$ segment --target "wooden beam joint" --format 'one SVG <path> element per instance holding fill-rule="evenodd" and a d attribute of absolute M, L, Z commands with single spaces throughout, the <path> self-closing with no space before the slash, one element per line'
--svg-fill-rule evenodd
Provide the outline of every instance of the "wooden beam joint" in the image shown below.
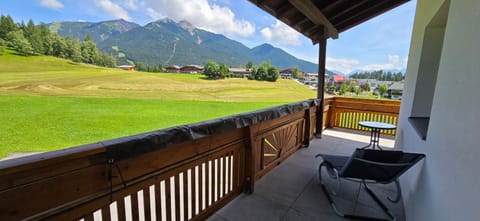
<path fill-rule="evenodd" d="M 330 38 L 337 39 L 338 37 L 338 31 L 333 25 L 326 17 L 316 5 L 310 0 L 288 0 L 291 4 L 314 23 L 318 25 L 324 26 L 327 30 L 327 37 L 332 37 Z"/>

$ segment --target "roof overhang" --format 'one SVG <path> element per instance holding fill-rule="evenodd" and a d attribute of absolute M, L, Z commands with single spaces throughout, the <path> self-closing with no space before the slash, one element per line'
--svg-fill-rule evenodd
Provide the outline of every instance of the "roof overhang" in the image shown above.
<path fill-rule="evenodd" d="M 336 39 L 340 33 L 394 8 L 411 0 L 248 0 L 254 4 L 312 40 L 313 44 L 317 44 L 322 39 L 332 38 Z"/>

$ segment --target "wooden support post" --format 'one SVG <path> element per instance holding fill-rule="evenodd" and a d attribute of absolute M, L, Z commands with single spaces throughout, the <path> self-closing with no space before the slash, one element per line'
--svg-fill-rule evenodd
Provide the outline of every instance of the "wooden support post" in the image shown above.
<path fill-rule="evenodd" d="M 258 132 L 258 125 L 250 125 L 248 128 L 248 140 L 247 147 L 245 153 L 245 182 L 244 180 L 245 185 L 244 192 L 248 194 L 250 194 L 254 192 L 255 179 L 256 174 L 256 163 L 257 159 L 256 154 L 259 154 L 256 152 L 255 143 L 255 134 L 257 130 Z"/>
<path fill-rule="evenodd" d="M 321 36 L 319 40 L 319 60 L 318 65 L 319 69 L 318 72 L 317 93 L 317 97 L 320 101 L 320 105 L 318 107 L 316 117 L 317 117 L 316 126 L 316 136 L 320 138 L 322 133 L 323 125 L 324 95 L 324 88 L 325 76 L 326 54 L 326 49 L 327 37 L 323 36 Z"/>
<path fill-rule="evenodd" d="M 331 128 L 335 127 L 336 113 L 336 100 L 335 98 L 331 100 L 329 111 L 329 116 L 328 123 L 329 121 L 328 127 Z"/>
<path fill-rule="evenodd" d="M 304 146 L 302 146 L 306 148 L 309 147 L 310 141 L 310 133 L 311 121 L 310 114 L 311 116 L 310 109 L 309 107 L 306 111 L 305 109 L 305 114 L 304 135 Z"/>

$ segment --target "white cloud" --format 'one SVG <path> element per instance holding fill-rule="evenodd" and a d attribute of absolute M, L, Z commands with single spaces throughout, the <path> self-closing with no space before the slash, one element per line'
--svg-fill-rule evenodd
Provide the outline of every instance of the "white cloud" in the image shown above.
<path fill-rule="evenodd" d="M 151 18 L 155 20 L 162 19 L 160 18 L 166 17 L 160 13 L 156 11 L 152 8 L 147 8 L 147 15 Z"/>
<path fill-rule="evenodd" d="M 360 63 L 358 60 L 352 59 L 337 58 L 327 57 L 326 60 L 326 68 L 330 70 L 334 70 L 339 71 L 343 73 L 347 74 L 356 69 Z"/>
<path fill-rule="evenodd" d="M 104 11 L 108 14 L 116 18 L 119 18 L 127 20 L 131 20 L 130 16 L 129 16 L 127 11 L 126 11 L 121 7 L 117 4 L 109 0 L 98 0 L 100 1 L 96 1 L 96 4 L 101 7 L 103 11 Z"/>
<path fill-rule="evenodd" d="M 123 2 L 123 6 L 124 4 L 126 8 L 131 10 L 135 10 L 139 7 L 137 6 L 138 4 L 138 0 L 124 0 Z"/>
<path fill-rule="evenodd" d="M 261 31 L 262 36 L 265 40 L 287 45 L 300 45 L 300 34 L 293 29 L 281 22 L 277 20 L 275 24 L 270 27 L 263 28 Z"/>
<path fill-rule="evenodd" d="M 174 1 L 170 0 L 144 0 L 147 15 L 154 19 L 158 19 L 164 17 L 168 17 L 176 21 L 187 20 L 195 26 L 216 33 L 223 33 L 241 36 L 251 36 L 255 31 L 255 25 L 245 20 L 239 19 L 236 18 L 234 13 L 227 7 L 223 7 L 216 4 L 211 4 L 206 0 L 178 0 Z"/>
<path fill-rule="evenodd" d="M 40 3 L 41 5 L 51 9 L 59 9 L 64 7 L 63 3 L 59 2 L 61 1 L 55 0 L 41 0 Z"/>
<path fill-rule="evenodd" d="M 400 61 L 400 56 L 396 55 L 388 55 L 388 63 L 380 64 L 372 64 L 366 65 L 361 68 L 363 70 L 384 70 L 401 69 L 405 68 L 405 63 L 401 62 Z"/>

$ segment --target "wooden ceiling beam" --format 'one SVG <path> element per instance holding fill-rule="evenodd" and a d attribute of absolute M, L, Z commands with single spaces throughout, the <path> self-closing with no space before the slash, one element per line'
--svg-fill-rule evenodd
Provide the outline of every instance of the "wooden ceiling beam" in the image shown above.
<path fill-rule="evenodd" d="M 289 2 L 303 14 L 307 17 L 314 23 L 318 25 L 324 26 L 327 30 L 327 36 L 337 40 L 338 36 L 338 31 L 333 25 L 325 16 L 316 6 L 311 0 L 288 0 Z"/>
<path fill-rule="evenodd" d="M 345 4 L 346 1 L 349 1 L 347 0 L 337 0 L 333 2 L 321 9 L 325 12 L 326 15 L 328 15 L 328 14 L 332 9 L 336 8 L 340 5 Z"/>
<path fill-rule="evenodd" d="M 341 21 L 336 24 L 342 32 L 348 29 L 366 21 L 387 11 L 400 5 L 406 2 L 405 0 L 396 0 L 393 5 L 391 0 L 388 5 L 386 2 L 379 2 L 369 7 L 367 7 L 363 8 L 361 12 L 357 13 L 357 15 L 352 17 L 350 17 Z"/>
<path fill-rule="evenodd" d="M 369 0 L 362 0 L 364 1 L 360 1 L 355 4 L 349 6 L 349 7 L 345 9 L 340 12 L 336 13 L 331 17 L 330 18 L 331 21 L 333 21 L 337 18 L 347 13 L 348 13 L 357 7 L 366 3 Z"/>
<path fill-rule="evenodd" d="M 286 12 L 292 9 L 292 6 L 288 4 L 285 4 L 281 6 L 275 10 L 276 14 L 276 16 L 282 17 Z"/>

